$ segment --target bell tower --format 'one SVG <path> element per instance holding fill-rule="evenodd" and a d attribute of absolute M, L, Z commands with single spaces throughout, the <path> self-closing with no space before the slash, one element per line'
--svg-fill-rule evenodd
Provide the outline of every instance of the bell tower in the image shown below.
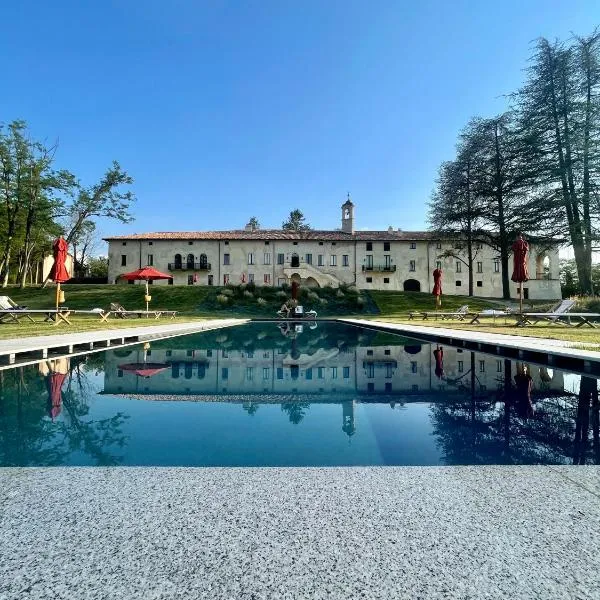
<path fill-rule="evenodd" d="M 342 206 L 342 231 L 348 233 L 352 234 L 354 231 L 354 205 L 351 201 L 348 193 L 346 202 Z"/>

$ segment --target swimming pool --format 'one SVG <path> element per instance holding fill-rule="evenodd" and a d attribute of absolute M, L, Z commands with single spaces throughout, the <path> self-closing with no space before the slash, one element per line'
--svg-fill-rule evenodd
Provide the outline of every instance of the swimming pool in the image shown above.
<path fill-rule="evenodd" d="M 336 323 L 257 323 L 75 357 L 52 359 L 0 372 L 0 466 L 104 465 L 253 466 L 544 464 L 600 464 L 598 379 L 455 347 L 436 344 Z"/>

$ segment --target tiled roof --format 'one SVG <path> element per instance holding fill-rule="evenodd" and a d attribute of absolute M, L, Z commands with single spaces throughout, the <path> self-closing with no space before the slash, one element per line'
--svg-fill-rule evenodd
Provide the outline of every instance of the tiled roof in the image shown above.
<path fill-rule="evenodd" d="M 155 240 L 307 240 L 330 241 L 405 241 L 434 240 L 438 237 L 434 232 L 420 231 L 400 231 L 396 230 L 372 231 L 356 231 L 352 234 L 337 230 L 312 230 L 296 232 L 278 229 L 260 229 L 252 231 L 243 230 L 184 232 L 155 232 L 105 237 L 104 241 Z"/>

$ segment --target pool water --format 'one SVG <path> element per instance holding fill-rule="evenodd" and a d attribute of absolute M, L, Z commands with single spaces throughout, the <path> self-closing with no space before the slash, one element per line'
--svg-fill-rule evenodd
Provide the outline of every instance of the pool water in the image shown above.
<path fill-rule="evenodd" d="M 56 358 L 33 365 L 0 371 L 0 466 L 106 465 L 235 466 L 429 465 L 524 464 L 600 464 L 598 381 L 594 378 L 466 350 L 335 323 L 288 324 L 255 323 L 247 325 L 121 348 L 73 358 Z"/>

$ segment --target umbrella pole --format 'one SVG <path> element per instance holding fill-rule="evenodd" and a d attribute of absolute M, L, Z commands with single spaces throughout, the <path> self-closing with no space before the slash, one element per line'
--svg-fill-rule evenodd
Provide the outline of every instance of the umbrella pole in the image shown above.
<path fill-rule="evenodd" d="M 55 306 L 57 314 L 58 312 L 61 287 L 61 283 L 57 282 L 56 293 Z M 55 315 L 55 322 L 58 318 L 57 315 L 56 317 Z"/>
<path fill-rule="evenodd" d="M 519 289 L 520 307 L 520 312 L 522 315 L 523 309 L 523 299 L 522 286 L 522 282 L 519 282 Z"/>
<path fill-rule="evenodd" d="M 145 292 L 146 298 L 146 318 L 148 318 L 149 304 L 148 300 L 147 302 L 148 292 L 148 281 L 146 278 L 145 284 L 146 294 Z"/>

